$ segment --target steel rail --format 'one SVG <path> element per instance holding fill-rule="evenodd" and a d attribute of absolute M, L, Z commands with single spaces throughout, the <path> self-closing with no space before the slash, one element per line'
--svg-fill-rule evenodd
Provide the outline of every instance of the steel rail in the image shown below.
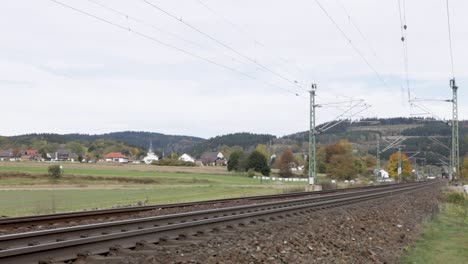
<path fill-rule="evenodd" d="M 404 185 L 402 184 L 383 184 L 385 185 L 367 186 L 317 191 L 307 192 L 298 192 L 278 194 L 241 197 L 210 200 L 190 202 L 152 205 L 133 207 L 126 207 L 110 209 L 105 209 L 85 211 L 63 213 L 47 214 L 34 216 L 12 217 L 0 218 L 0 227 L 22 224 L 36 224 L 55 220 L 78 219 L 116 215 L 122 215 L 132 213 L 143 212 L 158 209 L 176 208 L 200 205 L 224 203 L 241 200 L 258 200 L 277 199 L 288 198 L 311 195 L 319 195 L 340 192 L 348 192 L 365 189 L 375 189 L 384 188 L 390 186 Z"/>
<path fill-rule="evenodd" d="M 403 192 L 412 191 L 429 186 L 438 182 L 431 182 L 410 186 L 402 186 L 394 187 L 389 190 L 371 190 L 320 197 L 306 198 L 260 204 L 241 206 L 155 217 L 122 221 L 73 227 L 54 230 L 39 231 L 5 236 L 0 237 L 2 247 L 16 245 L 11 248 L 6 248 L 0 251 L 0 263 L 37 263 L 37 260 L 50 257 L 60 261 L 74 259 L 77 253 L 89 251 L 89 254 L 100 254 L 108 252 L 110 246 L 117 244 L 124 248 L 134 247 L 136 243 L 143 240 L 149 243 L 154 243 L 164 236 L 176 236 L 183 233 L 191 233 L 208 228 L 217 228 L 260 217 L 270 216 L 270 218 L 275 215 L 297 210 L 311 209 L 316 210 L 327 207 L 333 207 L 365 200 L 374 199 Z M 72 236 L 60 236 L 60 232 L 64 232 Z M 41 235 L 44 239 L 40 243 L 36 241 Z M 30 241 L 29 247 L 24 245 L 24 241 Z"/>

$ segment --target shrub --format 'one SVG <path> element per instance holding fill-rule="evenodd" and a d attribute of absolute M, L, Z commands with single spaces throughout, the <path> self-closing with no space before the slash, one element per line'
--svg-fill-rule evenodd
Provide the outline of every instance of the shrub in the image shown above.
<path fill-rule="evenodd" d="M 468 200 L 463 193 L 455 192 L 449 192 L 451 193 L 447 193 L 445 196 L 447 202 L 450 203 L 461 205 L 462 205 L 468 201 Z"/>
<path fill-rule="evenodd" d="M 62 177 L 63 173 L 63 171 L 60 165 L 52 165 L 48 167 L 48 174 L 52 179 L 53 180 L 57 180 Z"/>
<path fill-rule="evenodd" d="M 255 170 L 252 168 L 247 171 L 247 176 L 250 177 L 254 177 L 255 175 Z"/>

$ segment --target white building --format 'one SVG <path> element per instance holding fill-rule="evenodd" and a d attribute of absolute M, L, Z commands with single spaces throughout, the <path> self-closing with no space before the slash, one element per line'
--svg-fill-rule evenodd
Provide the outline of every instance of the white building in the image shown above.
<path fill-rule="evenodd" d="M 124 163 L 128 163 L 130 159 L 123 154 L 119 152 L 112 152 L 107 154 L 103 156 L 104 161 L 109 162 Z"/>
<path fill-rule="evenodd" d="M 150 164 L 154 161 L 158 161 L 159 160 L 159 156 L 156 155 L 153 150 L 152 141 L 150 141 L 150 147 L 149 147 L 147 155 L 143 160 L 145 164 Z"/>
<path fill-rule="evenodd" d="M 218 152 L 217 157 L 218 159 L 223 160 L 225 159 L 224 155 L 220 152 Z"/>
<path fill-rule="evenodd" d="M 195 159 L 191 156 L 185 153 L 179 157 L 179 159 L 180 161 L 189 162 L 195 163 Z"/>
<path fill-rule="evenodd" d="M 389 177 L 389 173 L 384 170 L 380 170 L 379 172 L 379 176 L 383 179 L 388 179 Z"/>

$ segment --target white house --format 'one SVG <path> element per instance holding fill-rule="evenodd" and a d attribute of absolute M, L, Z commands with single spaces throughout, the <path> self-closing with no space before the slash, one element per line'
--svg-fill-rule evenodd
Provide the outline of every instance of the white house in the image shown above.
<path fill-rule="evenodd" d="M 380 170 L 379 172 L 379 176 L 383 179 L 385 179 L 389 178 L 389 173 L 384 170 Z"/>
<path fill-rule="evenodd" d="M 127 163 L 129 162 L 129 158 L 127 157 L 123 154 L 119 152 L 112 152 L 107 154 L 103 156 L 104 161 L 109 162 Z"/>
<path fill-rule="evenodd" d="M 191 156 L 185 153 L 179 157 L 179 159 L 180 161 L 189 162 L 195 163 L 195 159 Z"/>

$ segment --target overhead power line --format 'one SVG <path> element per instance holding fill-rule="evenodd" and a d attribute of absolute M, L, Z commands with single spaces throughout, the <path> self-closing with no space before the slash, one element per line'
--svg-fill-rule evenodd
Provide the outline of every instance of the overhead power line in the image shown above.
<path fill-rule="evenodd" d="M 168 35 L 173 37 L 174 38 L 188 43 L 192 45 L 200 48 L 204 48 L 203 45 L 187 39 L 179 35 L 164 29 L 155 25 L 151 23 L 149 23 L 141 19 L 131 16 L 126 13 L 111 7 L 103 4 L 95 0 L 86 0 L 96 5 L 109 11 L 117 14 L 129 20 L 131 20 L 137 23 L 150 28 Z M 228 55 L 229 59 L 230 59 L 241 64 L 248 64 L 233 57 Z"/>
<path fill-rule="evenodd" d="M 179 35 L 163 29 L 162 28 L 138 18 L 128 15 L 128 14 L 116 9 L 106 5 L 94 0 L 86 0 L 94 4 L 112 12 L 122 16 L 128 19 L 140 24 L 151 28 L 171 36 L 175 38 L 191 44 L 198 47 L 203 47 L 202 45 L 193 41 L 187 39 Z"/>
<path fill-rule="evenodd" d="M 258 80 L 271 87 L 284 90 L 297 96 L 298 94 L 286 88 L 281 87 L 259 79 L 254 76 L 231 67 L 214 61 L 210 59 L 203 57 L 189 51 L 164 42 L 152 37 L 148 35 L 127 27 L 121 25 L 104 18 L 98 16 L 64 3 L 57 0 L 48 0 L 62 6 L 70 9 L 80 13 L 98 20 L 105 23 L 139 36 L 143 38 L 158 44 L 177 51 L 195 58 L 236 73 L 243 76 L 253 80 Z"/>
<path fill-rule="evenodd" d="M 398 4 L 398 8 L 400 21 L 401 39 L 402 45 L 403 63 L 404 69 L 404 74 L 405 82 L 407 90 L 408 97 L 408 101 L 411 106 L 411 91 L 409 77 L 409 60 L 408 55 L 407 34 L 406 12 L 406 1 L 404 0 L 402 5 L 401 0 L 397 0 Z"/>
<path fill-rule="evenodd" d="M 450 55 L 451 65 L 452 77 L 455 78 L 454 69 L 454 63 L 453 52 L 452 43 L 451 28 L 450 15 L 449 0 L 446 0 L 446 7 L 447 19 L 448 33 L 449 45 Z"/>
<path fill-rule="evenodd" d="M 346 119 L 340 119 L 345 117 L 349 119 L 354 117 L 371 107 L 370 105 L 360 102 L 349 107 L 349 108 L 345 110 L 339 115 L 332 120 L 318 128 L 318 132 L 324 132 L 336 126 L 341 123 L 346 121 Z M 362 109 L 357 109 L 357 111 L 356 112 L 355 108 L 362 107 Z"/>
<path fill-rule="evenodd" d="M 266 45 L 257 39 L 245 30 L 240 26 L 230 20 L 215 10 L 203 1 L 201 0 L 197 0 L 198 3 L 210 12 L 216 16 L 223 20 L 233 28 L 237 30 L 240 33 L 250 39 L 254 41 L 255 44 L 265 49 L 269 49 Z M 273 52 L 271 52 L 271 56 L 272 55 L 280 60 L 284 63 L 283 66 L 286 64 L 295 66 L 297 72 L 303 75 L 305 71 L 298 65 L 296 63 L 292 63 L 286 59 Z M 305 90 L 308 90 L 304 88 L 305 87 L 300 86 Z M 290 72 L 288 73 L 292 75 Z"/>
<path fill-rule="evenodd" d="M 350 23 L 356 30 L 367 45 L 370 50 L 375 58 L 380 62 L 384 62 L 383 61 L 377 53 L 373 46 L 360 28 L 351 16 L 351 14 L 350 13 L 342 2 L 341 0 L 336 0 L 339 5 L 340 5 L 347 17 Z"/>
<path fill-rule="evenodd" d="M 376 76 L 382 83 L 385 87 L 390 88 L 379 72 L 376 69 L 366 58 L 362 53 L 356 46 L 344 31 L 338 24 L 334 19 L 319 1 L 320 0 L 315 0 L 315 1 L 319 7 L 334 25 L 341 34 L 346 40 L 351 47 L 352 47 L 355 52 L 365 63 L 374 73 Z"/>
<path fill-rule="evenodd" d="M 150 6 L 156 9 L 186 26 L 197 32 L 211 40 L 223 47 L 233 52 L 243 58 L 251 62 L 261 68 L 280 78 L 294 86 L 301 89 L 305 89 L 292 80 L 274 71 L 250 57 L 245 55 L 227 44 L 221 41 L 209 34 L 203 31 L 173 14 L 170 12 L 151 2 L 146 0 L 142 0 Z"/>

